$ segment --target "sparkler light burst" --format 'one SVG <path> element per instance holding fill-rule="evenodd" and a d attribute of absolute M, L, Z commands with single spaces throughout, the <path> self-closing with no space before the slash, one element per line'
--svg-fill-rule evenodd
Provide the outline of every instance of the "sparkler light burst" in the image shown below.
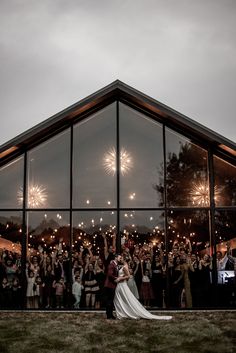
<path fill-rule="evenodd" d="M 105 154 L 103 160 L 103 164 L 105 169 L 107 173 L 114 176 L 116 172 L 116 151 L 114 147 L 113 147 L 106 153 Z M 131 155 L 122 147 L 120 153 L 120 166 L 121 174 L 123 175 L 127 174 L 132 167 L 133 167 L 133 163 Z"/>
<path fill-rule="evenodd" d="M 210 201 L 209 196 L 209 188 L 207 183 L 200 183 L 194 185 L 192 190 L 191 190 L 190 194 L 192 197 L 192 202 L 194 205 L 205 206 L 209 206 Z M 214 197 L 215 201 L 217 201 L 220 193 L 216 186 L 215 185 L 214 192 Z"/>
<path fill-rule="evenodd" d="M 41 185 L 33 185 L 29 187 L 28 194 L 28 207 L 31 208 L 38 208 L 44 205 L 47 199 L 47 197 L 46 188 L 45 188 Z M 19 204 L 22 204 L 23 200 L 23 189 L 22 186 L 18 192 L 18 200 Z"/>

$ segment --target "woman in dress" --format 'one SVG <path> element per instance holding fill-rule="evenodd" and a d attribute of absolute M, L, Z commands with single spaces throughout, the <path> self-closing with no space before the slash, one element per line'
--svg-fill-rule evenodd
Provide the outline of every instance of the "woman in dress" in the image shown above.
<path fill-rule="evenodd" d="M 169 320 L 173 318 L 170 316 L 159 316 L 153 315 L 144 308 L 141 304 L 136 298 L 130 290 L 127 284 L 127 280 L 129 279 L 129 272 L 127 263 L 123 263 L 123 266 L 119 270 L 119 275 L 117 280 L 117 284 L 115 292 L 114 303 L 115 308 L 118 319 L 126 318 L 135 319 L 139 319 L 141 318 L 146 319 Z"/>
<path fill-rule="evenodd" d="M 161 253 L 156 255 L 152 263 L 151 274 L 152 272 L 151 279 L 151 283 L 154 295 L 154 302 L 156 307 L 162 308 L 163 306 L 163 301 L 164 281 L 164 261 L 162 251 Z"/>
<path fill-rule="evenodd" d="M 173 265 L 172 272 L 170 277 L 171 289 L 171 306 L 175 308 L 180 308 L 181 306 L 181 294 L 184 288 L 181 268 L 180 261 L 181 261 L 179 256 L 175 256 L 173 260 Z"/>
<path fill-rule="evenodd" d="M 180 301 L 180 306 L 186 308 L 192 308 L 192 299 L 190 281 L 189 275 L 190 271 L 194 272 L 194 269 L 190 260 L 186 253 L 181 253 L 180 257 L 176 257 L 175 262 L 175 276 L 176 280 L 173 283 L 174 293 L 176 296 L 177 302 L 175 303 L 179 308 L 179 294 L 181 298 Z M 181 289 L 181 293 L 180 295 L 180 291 Z"/>
<path fill-rule="evenodd" d="M 95 265 L 94 270 L 95 268 L 96 279 L 99 289 L 96 294 L 95 308 L 98 309 L 100 309 L 103 304 L 102 299 L 103 299 L 104 289 L 104 285 L 106 277 L 105 272 L 105 267 L 103 262 L 101 258 L 99 256 L 97 259 L 96 257 Z"/>
<path fill-rule="evenodd" d="M 199 262 L 199 285 L 200 291 L 199 295 L 200 305 L 202 307 L 208 306 L 212 303 L 210 303 L 211 294 L 210 296 L 211 290 L 211 273 L 213 268 L 212 261 L 211 257 L 207 254 L 205 254 L 201 260 Z"/>
<path fill-rule="evenodd" d="M 86 303 L 86 307 L 90 307 L 94 308 L 95 307 L 96 295 L 99 290 L 99 287 L 96 278 L 96 276 L 93 264 L 88 262 L 87 262 L 85 267 L 84 282 L 84 290 L 86 297 L 85 296 Z"/>
<path fill-rule="evenodd" d="M 128 280 L 127 281 L 128 286 L 131 291 L 136 298 L 139 299 L 139 294 L 135 280 L 133 274 L 133 270 L 130 266 L 129 268 L 129 271 L 130 275 Z"/>

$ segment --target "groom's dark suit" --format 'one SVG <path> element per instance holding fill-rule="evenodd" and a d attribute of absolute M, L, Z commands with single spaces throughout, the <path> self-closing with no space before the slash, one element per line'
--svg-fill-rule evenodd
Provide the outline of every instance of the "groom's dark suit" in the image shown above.
<path fill-rule="evenodd" d="M 106 290 L 106 314 L 108 319 L 113 318 L 113 302 L 115 293 L 115 289 L 117 284 L 115 281 L 117 279 L 118 275 L 118 264 L 113 260 L 112 260 L 109 265 L 108 268 L 107 275 L 104 286 Z"/>

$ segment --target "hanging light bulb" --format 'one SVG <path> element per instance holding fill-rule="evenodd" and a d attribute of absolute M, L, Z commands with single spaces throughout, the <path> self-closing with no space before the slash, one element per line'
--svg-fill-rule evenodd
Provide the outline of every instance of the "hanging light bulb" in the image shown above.
<path fill-rule="evenodd" d="M 206 182 L 201 182 L 197 184 L 194 184 L 192 189 L 190 193 L 192 200 L 193 205 L 204 206 L 209 206 L 210 201 L 209 196 L 209 190 L 208 183 Z M 219 196 L 220 192 L 217 187 L 216 185 L 214 188 L 214 200 L 217 201 L 218 201 Z"/>
<path fill-rule="evenodd" d="M 114 147 L 112 147 L 109 151 L 105 153 L 103 160 L 103 164 L 106 172 L 109 174 L 114 176 L 116 172 L 116 151 Z M 122 146 L 120 153 L 120 166 L 121 174 L 124 175 L 128 173 L 129 171 L 133 166 L 132 158 L 129 152 L 127 152 Z"/>
<path fill-rule="evenodd" d="M 38 185 L 37 184 L 29 186 L 28 191 L 28 207 L 31 208 L 39 208 L 45 205 L 47 198 L 46 188 L 41 185 Z M 23 199 L 23 189 L 21 186 L 17 194 L 18 202 L 21 206 L 22 205 Z"/>

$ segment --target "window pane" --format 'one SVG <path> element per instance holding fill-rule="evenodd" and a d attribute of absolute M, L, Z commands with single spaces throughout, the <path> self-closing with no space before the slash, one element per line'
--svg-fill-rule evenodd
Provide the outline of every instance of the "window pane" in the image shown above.
<path fill-rule="evenodd" d="M 134 110 L 120 103 L 120 167 L 121 171 L 120 180 L 120 193 L 121 207 L 157 207 L 163 205 L 163 149 L 162 126 L 153 120 Z"/>
<path fill-rule="evenodd" d="M 70 131 L 68 130 L 60 134 L 32 150 L 28 154 L 28 208 L 49 208 L 68 207 L 69 203 L 70 189 L 69 185 L 70 177 Z"/>
<path fill-rule="evenodd" d="M 167 194 L 167 202 L 168 206 L 185 206 L 200 207 L 209 206 L 209 193 L 208 176 L 207 155 L 207 151 L 204 150 L 191 142 L 182 136 L 169 129 L 166 129 L 166 172 Z"/>
<path fill-rule="evenodd" d="M 1 285 L 0 296 L 0 309 L 18 309 L 22 307 L 22 285 L 21 266 L 22 244 L 22 212 L 1 212 L 0 215 L 0 281 Z M 2 290 L 4 286 L 5 290 Z"/>
<path fill-rule="evenodd" d="M 73 215 L 73 250 L 76 252 L 81 251 L 89 252 L 85 250 L 91 247 L 92 254 L 96 256 L 101 256 L 102 260 L 106 260 L 106 255 L 104 252 L 104 238 L 107 238 L 109 245 L 111 245 L 110 242 L 114 243 L 114 249 L 116 246 L 116 242 L 114 242 L 116 231 L 116 212 L 112 211 L 82 211 L 80 212 L 74 212 Z"/>
<path fill-rule="evenodd" d="M 216 243 L 216 247 L 217 251 L 221 251 L 223 258 L 226 254 L 225 262 L 219 264 L 219 269 L 225 270 L 225 267 L 228 271 L 229 269 L 233 270 L 232 265 L 230 268 L 230 263 L 226 264 L 228 257 L 226 256 L 230 254 L 236 257 L 236 210 L 234 211 L 215 211 L 215 229 Z"/>
<path fill-rule="evenodd" d="M 105 211 L 99 212 L 89 211 L 73 212 L 73 258 L 72 277 L 74 284 L 77 276 L 79 278 L 84 287 L 79 300 L 74 293 L 74 307 L 77 308 L 81 307 L 96 308 L 98 309 L 105 306 L 104 286 L 107 268 L 116 250 L 116 212 L 112 211 Z"/>
<path fill-rule="evenodd" d="M 74 173 L 73 180 L 73 207 L 88 208 L 101 207 L 106 208 L 115 207 L 116 203 L 116 176 L 115 172 L 116 138 L 116 104 L 114 103 L 87 119 L 77 124 L 74 128 L 74 141 L 73 164 Z"/>
<path fill-rule="evenodd" d="M 216 240 L 216 256 L 217 266 L 218 298 L 218 305 L 222 307 L 236 307 L 235 296 L 235 287 L 236 255 L 236 210 L 234 211 L 215 211 L 215 222 L 216 226 L 215 230 Z"/>
<path fill-rule="evenodd" d="M 26 296 L 27 308 L 47 308 L 51 307 L 55 308 L 70 307 L 70 302 L 69 292 L 70 290 L 70 270 L 69 261 L 70 239 L 69 212 L 63 212 L 58 213 L 54 212 L 28 212 L 27 217 L 28 248 L 26 273 L 27 281 L 27 287 Z M 34 283 L 37 285 L 34 291 Z"/>
<path fill-rule="evenodd" d="M 208 212 L 203 210 L 193 211 L 174 211 L 172 210 L 168 212 L 168 233 L 169 245 L 168 268 L 170 283 L 170 306 L 178 308 L 207 307 L 212 305 L 212 248 L 210 244 Z"/>
<path fill-rule="evenodd" d="M 22 208 L 23 206 L 23 164 L 24 162 L 22 157 L 0 168 L 0 208 Z"/>
<path fill-rule="evenodd" d="M 236 167 L 230 164 L 215 156 L 214 157 L 215 182 L 215 202 L 217 206 L 235 206 L 236 204 Z"/>
<path fill-rule="evenodd" d="M 165 281 L 166 275 L 165 252 L 164 219 L 163 212 L 157 211 L 124 211 L 120 213 L 121 231 L 121 241 L 123 254 L 129 265 L 130 271 L 133 276 L 129 281 L 128 284 L 136 297 L 138 297 L 145 306 L 153 306 L 161 308 L 166 307 L 165 298 L 165 291 L 166 285 Z"/>

